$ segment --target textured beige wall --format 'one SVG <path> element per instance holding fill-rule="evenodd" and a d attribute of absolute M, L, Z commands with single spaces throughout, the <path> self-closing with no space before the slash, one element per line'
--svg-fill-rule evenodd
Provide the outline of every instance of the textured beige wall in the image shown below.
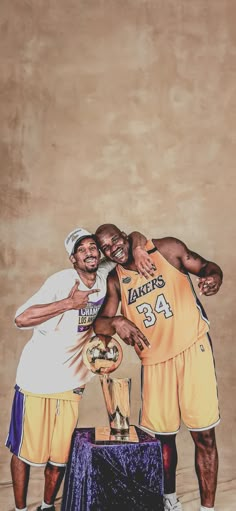
<path fill-rule="evenodd" d="M 20 353 L 30 334 L 14 330 L 13 316 L 17 306 L 33 293 L 48 275 L 69 265 L 63 245 L 65 234 L 78 225 L 94 230 L 99 223 L 114 222 L 127 231 L 138 229 L 150 236 L 172 235 L 181 238 L 194 250 L 219 263 L 225 271 L 224 287 L 217 296 L 202 300 L 211 320 L 221 405 L 222 423 L 217 430 L 221 464 L 218 488 L 235 495 L 235 434 L 235 345 L 234 340 L 235 314 L 233 308 L 234 285 L 235 211 L 235 143 L 236 111 L 235 106 L 236 2 L 232 0 L 32 0 L 2 0 L 1 5 L 1 159 L 1 263 L 2 319 L 1 384 L 2 444 L 6 435 L 16 368 Z M 179 437 L 179 458 L 178 486 L 186 501 L 197 498 L 197 484 L 193 474 L 193 452 L 188 433 L 183 428 Z M 106 419 L 99 381 L 95 380 L 87 388 L 81 409 L 81 425 L 98 424 Z M 119 373 L 133 377 L 133 420 L 137 422 L 139 402 L 139 362 L 132 350 L 127 348 Z M 10 456 L 3 447 L 0 463 L 5 484 L 10 478 L 8 464 Z M 10 509 L 12 498 L 6 484 L 2 490 L 6 509 Z M 33 484 L 37 491 L 37 477 Z"/>

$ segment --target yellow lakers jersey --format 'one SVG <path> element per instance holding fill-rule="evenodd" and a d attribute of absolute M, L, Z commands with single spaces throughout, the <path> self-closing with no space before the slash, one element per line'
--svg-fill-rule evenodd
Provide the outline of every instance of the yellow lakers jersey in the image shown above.
<path fill-rule="evenodd" d="M 150 239 L 145 246 L 156 268 L 154 275 L 147 280 L 136 271 L 129 270 L 119 265 L 116 268 L 121 290 L 121 306 L 122 314 L 137 326 L 147 338 L 151 345 L 151 349 L 145 347 L 141 352 L 136 345 L 136 350 L 144 365 L 156 364 L 172 358 L 190 346 L 209 330 L 209 322 L 195 292 L 189 275 L 181 272 L 169 263 L 156 248 Z"/>

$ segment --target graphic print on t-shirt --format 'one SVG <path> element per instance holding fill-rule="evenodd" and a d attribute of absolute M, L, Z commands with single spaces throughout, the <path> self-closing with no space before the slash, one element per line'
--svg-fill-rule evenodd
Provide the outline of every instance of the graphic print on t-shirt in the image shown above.
<path fill-rule="evenodd" d="M 96 302 L 94 302 L 90 301 L 85 308 L 79 309 L 78 312 L 78 325 L 77 332 L 83 332 L 88 330 L 94 321 L 104 300 L 104 298 L 103 298 Z"/>

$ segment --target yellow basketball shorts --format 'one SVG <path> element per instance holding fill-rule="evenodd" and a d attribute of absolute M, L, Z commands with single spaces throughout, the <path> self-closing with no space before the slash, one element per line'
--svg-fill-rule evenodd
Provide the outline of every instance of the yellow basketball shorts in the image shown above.
<path fill-rule="evenodd" d="M 12 412 L 9 433 L 6 442 L 6 446 L 20 459 L 31 465 L 42 466 L 48 462 L 54 465 L 63 466 L 67 463 L 71 441 L 71 437 L 78 420 L 78 408 L 82 393 L 84 389 L 76 389 L 80 394 L 76 394 L 72 391 L 49 395 L 36 395 L 23 391 L 16 386 L 12 408 Z"/>
<path fill-rule="evenodd" d="M 142 366 L 142 408 L 140 414 L 140 425 L 149 431 L 158 434 L 174 434 L 179 431 L 181 418 L 190 431 L 201 431 L 212 428 L 218 424 L 220 420 L 217 391 L 217 386 L 214 362 L 209 336 L 206 334 L 189 348 L 179 354 L 175 357 L 164 362 L 153 365 L 148 365 Z"/>

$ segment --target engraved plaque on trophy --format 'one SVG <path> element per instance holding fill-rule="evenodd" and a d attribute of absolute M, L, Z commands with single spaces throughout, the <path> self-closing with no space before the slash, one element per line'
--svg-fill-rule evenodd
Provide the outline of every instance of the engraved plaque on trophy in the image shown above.
<path fill-rule="evenodd" d="M 99 336 L 94 336 L 86 344 L 83 350 L 83 360 L 86 366 L 93 372 L 99 375 L 105 403 L 109 421 L 109 428 L 101 427 L 95 429 L 97 442 L 115 441 L 122 442 L 126 441 L 133 442 L 138 442 L 138 438 L 134 426 L 130 426 L 130 404 L 131 382 L 131 378 L 111 378 L 109 374 L 119 367 L 123 357 L 123 352 L 120 343 L 112 337 Z"/>

